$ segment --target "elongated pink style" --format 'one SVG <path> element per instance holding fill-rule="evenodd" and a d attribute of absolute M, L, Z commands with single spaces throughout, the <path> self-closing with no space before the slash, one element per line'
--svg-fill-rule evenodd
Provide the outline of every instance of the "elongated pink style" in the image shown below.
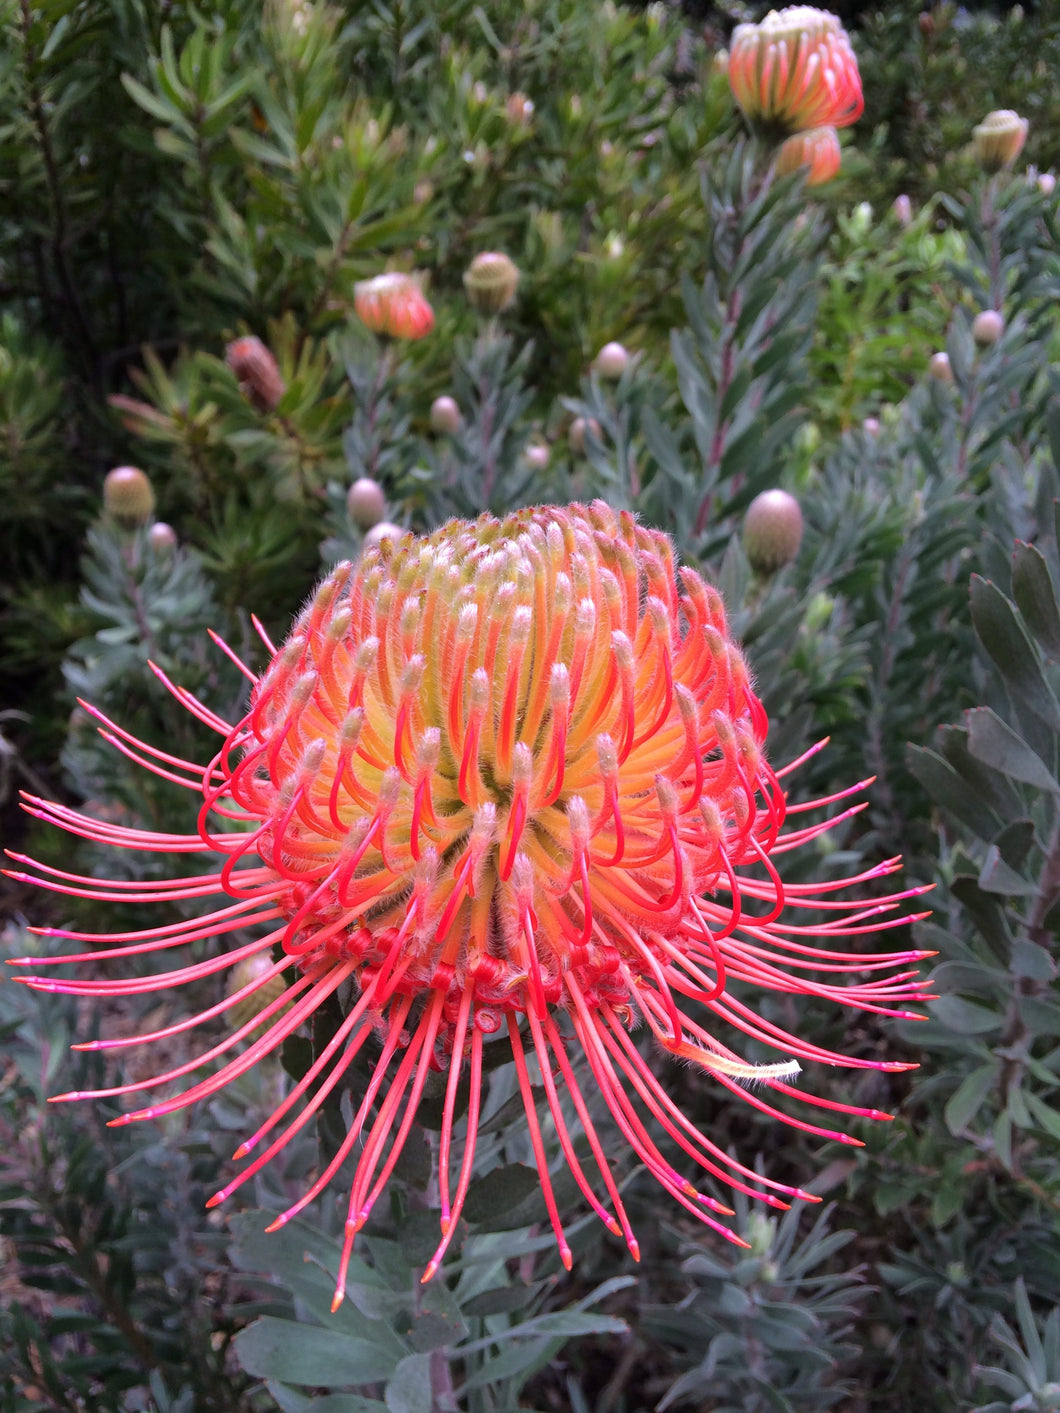
<path fill-rule="evenodd" d="M 794 6 L 770 12 L 760 24 L 739 24 L 733 32 L 727 72 L 733 97 L 748 119 L 789 133 L 814 128 L 850 126 L 862 116 L 864 105 L 858 64 L 847 34 L 835 14 L 808 6 Z"/>
<path fill-rule="evenodd" d="M 435 320 L 433 310 L 415 277 L 410 274 L 393 272 L 380 275 L 355 285 L 354 302 L 357 315 L 368 328 L 374 332 L 405 340 L 417 340 L 426 336 L 433 330 Z"/>
<path fill-rule="evenodd" d="M 763 755 L 767 722 L 715 589 L 675 562 L 671 541 L 600 502 L 450 523 L 428 538 L 387 539 L 325 579 L 260 678 L 253 675 L 249 711 L 233 726 L 155 669 L 179 700 L 222 739 L 206 769 L 136 740 L 96 711 L 104 737 L 132 759 L 201 797 L 197 832 L 174 836 L 99 821 L 59 804 L 29 799 L 30 812 L 78 835 L 126 848 L 214 856 L 212 868 L 163 883 L 96 882 L 38 863 L 37 881 L 61 894 L 137 902 L 215 899 L 206 915 L 114 937 L 43 928 L 45 935 L 118 946 L 16 965 L 93 963 L 215 939 L 205 958 L 140 980 L 23 978 L 33 988 L 98 998 L 166 990 L 239 966 L 248 956 L 269 959 L 235 994 L 152 1034 L 91 1043 L 93 1049 L 158 1040 L 209 1022 L 260 991 L 258 1012 L 202 1054 L 154 1078 L 61 1099 L 128 1095 L 223 1062 L 210 1078 L 111 1122 L 156 1117 L 214 1094 L 293 1034 L 326 999 L 353 982 L 353 999 L 339 1029 L 299 1082 L 234 1156 L 255 1158 L 210 1201 L 218 1204 L 260 1169 L 310 1120 L 369 1041 L 373 1076 L 338 1153 L 274 1226 L 284 1225 L 346 1167 L 352 1180 L 337 1303 L 352 1246 L 401 1153 L 430 1073 L 447 1070 L 439 1153 L 440 1242 L 423 1279 L 435 1273 L 454 1235 L 472 1176 L 487 1043 L 509 1046 L 545 1200 L 564 1264 L 572 1259 L 553 1192 L 544 1126 L 551 1125 L 587 1204 L 638 1253 L 590 1096 L 600 1097 L 635 1155 L 679 1204 L 739 1246 L 745 1244 L 720 1219 L 733 1214 L 661 1152 L 651 1127 L 669 1135 L 682 1162 L 780 1209 L 806 1193 L 748 1168 L 684 1116 L 629 1033 L 643 1022 L 664 1052 L 695 1063 L 758 1110 L 820 1137 L 855 1145 L 859 1140 L 788 1111 L 793 1104 L 877 1119 L 887 1115 L 799 1092 L 791 1083 L 804 1063 L 899 1071 L 907 1065 L 839 1055 L 757 1016 L 734 981 L 786 995 L 816 995 L 862 1011 L 905 1017 L 926 992 L 909 965 L 930 954 L 913 950 L 872 956 L 836 944 L 910 921 L 896 909 L 919 889 L 848 902 L 834 895 L 893 873 L 895 858 L 839 882 L 782 884 L 774 859 L 817 838 L 862 805 L 804 825 L 802 813 L 847 799 L 868 782 L 809 805 L 787 806 L 782 781 Z M 458 1088 L 466 1076 L 470 1091 L 462 1153 L 454 1162 Z M 723 1039 L 762 1044 L 780 1057 L 762 1065 L 745 1059 Z M 579 1127 L 594 1161 L 583 1164 L 573 1145 Z M 539 1115 L 530 1085 L 541 1083 L 548 1113 Z"/>
<path fill-rule="evenodd" d="M 795 133 L 784 141 L 776 155 L 776 171 L 782 175 L 805 169 L 807 185 L 812 186 L 823 184 L 833 179 L 839 172 L 841 165 L 841 150 L 837 130 L 831 126 Z"/>

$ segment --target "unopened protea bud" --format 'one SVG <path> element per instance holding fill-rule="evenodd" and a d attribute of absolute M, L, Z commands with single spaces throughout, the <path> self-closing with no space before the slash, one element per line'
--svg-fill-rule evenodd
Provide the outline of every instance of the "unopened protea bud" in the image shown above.
<path fill-rule="evenodd" d="M 743 528 L 744 547 L 752 567 L 762 573 L 775 572 L 795 559 L 800 545 L 803 531 L 803 518 L 798 501 L 789 493 L 780 489 L 773 489 L 762 493 L 753 500 L 746 513 Z"/>
<path fill-rule="evenodd" d="M 430 411 L 430 426 L 435 433 L 445 435 L 452 435 L 457 432 L 461 424 L 461 413 L 459 407 L 454 398 L 448 395 L 441 395 L 433 401 Z"/>
<path fill-rule="evenodd" d="M 173 528 L 167 523 L 159 521 L 152 525 L 148 533 L 148 540 L 152 549 L 156 554 L 167 555 L 177 548 L 178 538 Z"/>
<path fill-rule="evenodd" d="M 834 178 L 838 174 L 841 164 L 841 150 L 837 130 L 833 127 L 821 127 L 795 133 L 784 141 L 778 151 L 776 159 L 776 170 L 779 175 L 786 175 L 805 168 L 807 184 L 811 186 L 822 184 Z"/>
<path fill-rule="evenodd" d="M 929 363 L 929 370 L 932 376 L 940 382 L 953 383 L 953 374 L 948 354 L 944 351 L 939 351 L 932 356 Z"/>
<path fill-rule="evenodd" d="M 355 284 L 354 302 L 357 315 L 372 332 L 406 340 L 417 340 L 429 334 L 434 326 L 434 313 L 416 278 L 409 273 L 389 272 Z"/>
<path fill-rule="evenodd" d="M 364 537 L 364 550 L 379 545 L 385 540 L 397 540 L 409 533 L 402 527 L 387 521 L 381 521 L 368 530 Z"/>
<path fill-rule="evenodd" d="M 238 1029 L 251 1021 L 282 996 L 287 986 L 285 978 L 267 953 L 258 952 L 237 963 L 232 969 L 227 982 L 226 993 L 234 1002 L 225 1011 L 226 1018 L 232 1026 Z M 251 1040 L 275 1021 L 276 1013 L 271 1011 L 258 1030 L 250 1032 L 247 1039 Z"/>
<path fill-rule="evenodd" d="M 347 508 L 351 519 L 358 528 L 367 531 L 376 526 L 383 520 L 386 508 L 384 492 L 378 482 L 368 477 L 361 477 L 354 481 L 347 494 Z"/>
<path fill-rule="evenodd" d="M 981 347 L 988 347 L 997 343 L 1004 330 L 1004 319 L 999 311 L 992 309 L 988 309 L 980 312 L 972 322 L 972 332 L 975 342 Z"/>
<path fill-rule="evenodd" d="M 602 434 L 599 422 L 594 418 L 587 418 L 579 416 L 572 421 L 568 434 L 569 447 L 577 455 L 584 455 L 589 435 L 599 441 Z"/>
<path fill-rule="evenodd" d="M 1024 146 L 1028 131 L 1028 121 L 1012 110 L 997 110 L 990 113 L 973 131 L 974 147 L 976 158 L 987 172 L 995 172 L 1012 165 Z"/>
<path fill-rule="evenodd" d="M 507 116 L 512 125 L 519 128 L 527 128 L 531 123 L 535 108 L 533 101 L 526 95 L 520 92 L 515 92 L 509 95 L 505 105 Z"/>
<path fill-rule="evenodd" d="M 526 464 L 533 470 L 543 470 L 548 466 L 551 454 L 549 446 L 545 442 L 536 441 L 528 444 L 525 449 L 523 454 Z"/>
<path fill-rule="evenodd" d="M 274 410 L 287 390 L 275 358 L 258 336 L 245 336 L 226 346 L 225 359 L 237 378 L 242 392 L 257 410 L 265 412 Z"/>
<path fill-rule="evenodd" d="M 1055 191 L 1056 181 L 1055 175 L 1050 172 L 1040 173 L 1037 179 L 1037 183 L 1039 190 L 1044 197 L 1051 197 Z"/>
<path fill-rule="evenodd" d="M 881 425 L 879 419 L 873 416 L 869 416 L 863 420 L 862 428 L 866 435 L 874 437 L 878 435 L 881 429 Z"/>
<path fill-rule="evenodd" d="M 769 13 L 760 24 L 739 24 L 733 33 L 728 66 L 729 82 L 734 98 L 749 120 L 765 127 L 787 133 L 823 127 L 843 127 L 856 122 L 863 112 L 863 97 L 857 61 L 846 32 L 834 14 L 808 6 L 795 6 Z"/>
<path fill-rule="evenodd" d="M 104 479 L 103 498 L 105 510 L 116 521 L 125 528 L 134 528 L 145 525 L 150 519 L 154 509 L 155 499 L 152 485 L 146 474 L 138 468 L 129 465 L 112 469 Z"/>
<path fill-rule="evenodd" d="M 519 269 L 506 254 L 499 252 L 484 252 L 474 257 L 463 278 L 468 297 L 473 307 L 480 313 L 491 315 L 501 312 L 509 306 L 514 298 L 520 276 Z"/>
<path fill-rule="evenodd" d="M 907 227 L 912 223 L 912 205 L 909 196 L 903 193 L 896 197 L 892 205 L 892 211 L 900 226 Z"/>
<path fill-rule="evenodd" d="M 618 380 L 626 370 L 629 362 L 629 354 L 621 343 L 613 341 L 607 343 L 599 350 L 593 365 L 600 377 L 612 381 Z"/>

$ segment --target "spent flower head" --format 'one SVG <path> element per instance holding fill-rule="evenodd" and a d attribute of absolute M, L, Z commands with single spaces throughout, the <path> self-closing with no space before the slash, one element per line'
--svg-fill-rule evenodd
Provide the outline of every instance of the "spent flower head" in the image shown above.
<path fill-rule="evenodd" d="M 139 763 L 201 796 L 197 830 L 180 836 L 104 821 L 34 797 L 31 814 L 120 848 L 214 854 L 213 869 L 166 883 L 93 882 L 49 864 L 36 864 L 36 881 L 58 892 L 141 904 L 228 895 L 204 914 L 113 937 L 43 928 L 44 934 L 91 943 L 87 953 L 21 959 L 30 987 L 104 1000 L 227 973 L 239 979 L 217 1003 L 137 1037 L 89 1042 L 90 1049 L 162 1040 L 254 1002 L 221 1041 L 157 1076 L 62 1098 L 116 1097 L 190 1078 L 190 1087 L 111 1120 L 119 1125 L 163 1115 L 215 1094 L 302 1028 L 330 998 L 350 997 L 337 1033 L 235 1155 L 250 1162 L 209 1201 L 215 1206 L 259 1172 L 319 1110 L 362 1050 L 372 1057 L 370 1078 L 337 1151 L 272 1226 L 282 1227 L 342 1172 L 351 1189 L 336 1300 L 341 1300 L 351 1249 L 400 1158 L 430 1076 L 445 1075 L 439 1154 L 440 1235 L 424 1279 L 436 1272 L 455 1233 L 473 1173 L 487 1044 L 504 1044 L 513 1063 L 543 1194 L 563 1262 L 572 1260 L 552 1184 L 538 1095 L 586 1204 L 638 1253 L 596 1110 L 601 1100 L 626 1144 L 677 1204 L 740 1246 L 725 1221 L 733 1212 L 694 1181 L 705 1172 L 777 1209 L 808 1193 L 748 1167 L 683 1113 L 630 1033 L 642 1024 L 666 1054 L 693 1064 L 762 1113 L 824 1138 L 858 1141 L 790 1112 L 800 1105 L 885 1118 L 793 1087 L 802 1064 L 902 1071 L 904 1064 L 838 1054 L 755 1013 L 753 991 L 821 997 L 858 1011 L 903 1016 L 925 992 L 908 966 L 926 953 L 864 954 L 860 937 L 908 922 L 897 906 L 917 890 L 842 902 L 840 890 L 886 878 L 899 864 L 892 858 L 845 880 L 783 884 L 774 859 L 819 837 L 858 805 L 808 824 L 803 817 L 859 790 L 789 807 L 782 778 L 765 756 L 767 721 L 716 590 L 675 560 L 670 540 L 600 502 L 449 523 L 428 538 L 387 539 L 325 579 L 278 650 L 252 684 L 247 712 L 232 724 L 157 670 L 165 686 L 222 740 L 206 768 L 139 741 L 94 710 L 108 737 Z M 162 956 L 181 942 L 198 944 L 187 964 L 129 980 L 126 959 L 141 953 Z M 50 967 L 88 962 L 95 975 L 59 981 Z M 665 1155 L 651 1129 L 673 1138 L 682 1156 Z M 467 1081 L 466 1125 L 456 1102 Z M 745 1044 L 776 1059 L 745 1058 Z"/>
<path fill-rule="evenodd" d="M 758 24 L 738 24 L 732 36 L 728 67 L 729 83 L 735 100 L 751 123 L 782 134 L 823 127 L 843 128 L 859 120 L 864 107 L 859 69 L 850 41 L 838 18 L 829 12 L 808 6 L 794 6 L 771 12 Z"/>

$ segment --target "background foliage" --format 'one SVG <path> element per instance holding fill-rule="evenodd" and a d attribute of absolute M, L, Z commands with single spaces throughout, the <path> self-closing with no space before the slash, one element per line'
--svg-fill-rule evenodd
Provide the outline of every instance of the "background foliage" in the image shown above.
<path fill-rule="evenodd" d="M 807 797 L 876 774 L 868 808 L 802 866 L 815 875 L 905 852 L 909 881 L 936 885 L 917 944 L 938 951 L 932 1019 L 899 1032 L 797 997 L 776 1018 L 851 1054 L 906 1053 L 925 1062 L 914 1076 L 813 1076 L 822 1094 L 898 1111 L 894 1124 L 858 1128 L 864 1149 L 829 1148 L 728 1102 L 691 1070 L 670 1070 L 673 1095 L 716 1136 L 829 1199 L 778 1219 L 738 1210 L 751 1251 L 735 1254 L 660 1204 L 637 1170 L 621 1174 L 645 1258 L 636 1269 L 609 1236 L 574 1222 L 575 1272 L 565 1275 L 546 1235 L 507 1069 L 491 1072 L 486 1129 L 460 1258 L 422 1290 L 432 1137 L 429 1126 L 368 1232 L 343 1308 L 329 1312 L 339 1224 L 329 1199 L 279 1236 L 261 1232 L 344 1122 L 339 1101 L 229 1217 L 202 1210 L 236 1138 L 289 1081 L 277 1064 L 195 1114 L 105 1132 L 106 1105 L 47 1108 L 46 1095 L 100 1083 L 100 1059 L 68 1043 L 139 1027 L 130 1002 L 105 1013 L 2 985 L 0 1409 L 334 1413 L 536 1410 L 1022 1410 L 1060 1407 L 1060 1011 L 1055 956 L 1060 914 L 1060 395 L 1055 368 L 1060 267 L 1057 203 L 1021 171 L 989 182 L 974 170 L 969 133 L 990 107 L 1014 106 L 1032 120 L 1026 157 L 1043 169 L 1060 160 L 1060 17 L 1051 3 L 1005 16 L 904 3 L 863 11 L 856 32 L 867 117 L 845 137 L 844 175 L 810 202 L 796 180 L 763 183 L 763 155 L 744 140 L 716 54 L 735 15 L 568 0 L 341 3 L 234 0 L 0 0 L 0 662 L 0 804 L 9 845 L 52 860 L 69 847 L 17 813 L 18 786 L 81 801 L 100 816 L 181 830 L 187 801 L 104 746 L 74 698 L 83 694 L 136 733 L 194 759 L 199 726 L 158 685 L 149 658 L 225 712 L 239 701 L 241 682 L 204 633 L 211 625 L 253 658 L 252 612 L 280 635 L 324 564 L 360 551 L 345 491 L 362 474 L 383 484 L 392 521 L 426 530 L 449 515 L 599 495 L 663 527 L 723 588 L 771 716 L 776 763 L 832 735 L 795 784 Z M 386 268 L 424 271 L 438 324 L 423 342 L 382 349 L 353 316 L 353 284 Z M 737 532 L 750 499 L 775 483 L 799 494 L 807 527 L 799 560 L 775 577 L 754 573 Z M 103 473 L 127 461 L 147 469 L 179 546 L 169 549 L 100 516 Z M 463 297 L 462 270 L 483 249 L 504 249 L 523 270 L 517 302 L 500 320 L 479 319 Z M 33 949 L 26 921 L 107 928 L 87 901 L 46 905 L 15 878 L 5 899 L 4 955 Z M 225 343 L 246 332 L 266 341 L 287 387 L 275 409 L 255 408 L 224 361 Z M 431 402 L 452 394 L 463 419 L 451 436 L 431 431 Z M 988 306 L 1005 314 L 999 342 L 977 347 L 971 320 Z M 632 354 L 615 382 L 590 366 L 612 338 Z M 335 1022 L 327 1014 L 284 1059 L 294 1073 Z M 928 376 L 930 355 L 948 350 L 952 383 Z M 577 416 L 596 424 L 580 452 L 568 434 Z M 106 1082 L 142 1074 L 133 1050 Z M 890 207 L 903 191 L 914 205 L 905 225 Z M 137 877 L 153 862 L 107 859 Z"/>

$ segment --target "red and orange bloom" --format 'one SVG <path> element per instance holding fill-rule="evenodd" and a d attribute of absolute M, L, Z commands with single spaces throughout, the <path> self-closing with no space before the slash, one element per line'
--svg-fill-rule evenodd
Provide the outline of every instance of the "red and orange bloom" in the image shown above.
<path fill-rule="evenodd" d="M 362 322 L 373 332 L 401 339 L 416 340 L 427 336 L 434 328 L 434 312 L 415 276 L 406 273 L 390 272 L 356 283 L 354 293 L 355 310 Z"/>
<path fill-rule="evenodd" d="M 325 580 L 262 675 L 253 679 L 248 711 L 234 726 L 158 672 L 181 702 L 222 739 L 206 769 L 139 742 L 97 712 L 106 736 L 133 759 L 201 796 L 198 831 L 177 837 L 105 822 L 35 798 L 30 811 L 74 833 L 123 847 L 215 855 L 214 868 L 166 883 L 96 882 L 38 864 L 39 882 L 60 893 L 138 902 L 226 896 L 203 916 L 115 937 L 44 928 L 45 935 L 120 945 L 49 962 L 97 962 L 217 938 L 215 954 L 142 980 L 23 978 L 36 989 L 100 998 L 170 988 L 260 959 L 246 980 L 213 1006 L 145 1036 L 93 1042 L 91 1049 L 159 1039 L 212 1020 L 253 996 L 256 1011 L 204 1054 L 153 1078 L 63 1099 L 127 1095 L 224 1063 L 184 1092 L 112 1120 L 116 1125 L 162 1115 L 212 1095 L 279 1045 L 342 987 L 355 996 L 336 1035 L 235 1157 L 257 1156 L 210 1201 L 219 1204 L 278 1153 L 319 1108 L 363 1046 L 378 1047 L 370 1083 L 338 1152 L 273 1226 L 282 1226 L 348 1167 L 351 1184 L 338 1302 L 351 1249 L 400 1156 L 431 1071 L 447 1071 L 439 1154 L 440 1242 L 423 1279 L 435 1273 L 455 1232 L 472 1176 L 486 1044 L 508 1044 L 546 1203 L 564 1264 L 570 1264 L 530 1078 L 533 1059 L 564 1156 L 589 1206 L 638 1253 L 577 1056 L 636 1156 L 680 1205 L 740 1246 L 722 1219 L 733 1213 L 675 1167 L 649 1131 L 654 1124 L 681 1150 L 683 1161 L 778 1209 L 806 1192 L 755 1173 L 696 1127 L 673 1101 L 629 1032 L 643 1022 L 665 1052 L 697 1064 L 756 1109 L 826 1139 L 857 1140 L 784 1110 L 796 1104 L 878 1119 L 885 1114 L 804 1094 L 791 1085 L 803 1062 L 897 1071 L 905 1064 L 841 1056 L 757 1016 L 733 981 L 898 1017 L 926 994 L 909 965 L 927 954 L 910 950 L 870 956 L 835 944 L 908 921 L 895 909 L 918 889 L 851 903 L 835 894 L 894 872 L 894 858 L 843 881 L 783 885 L 774 861 L 861 808 L 805 824 L 802 812 L 843 800 L 861 787 L 809 805 L 788 806 L 781 778 L 764 756 L 767 721 L 715 590 L 675 561 L 670 540 L 600 503 L 451 522 L 428 538 L 387 539 Z M 466 1076 L 470 1092 L 462 1154 L 454 1162 L 458 1089 Z M 722 1035 L 774 1050 L 776 1062 L 749 1063 Z M 574 1151 L 571 1112 L 586 1137 L 592 1166 Z M 225 949 L 225 939 L 250 928 L 262 934 Z"/>
<path fill-rule="evenodd" d="M 857 60 L 846 32 L 834 14 L 808 6 L 794 6 L 770 12 L 760 24 L 739 24 L 733 33 L 728 68 L 730 87 L 736 102 L 749 120 L 790 133 L 814 128 L 850 126 L 861 117 L 864 105 Z"/>
<path fill-rule="evenodd" d="M 841 166 L 841 151 L 838 133 L 834 127 L 823 127 L 796 133 L 782 143 L 776 157 L 776 172 L 782 176 L 806 168 L 806 183 L 812 187 L 830 181 L 838 174 Z"/>

